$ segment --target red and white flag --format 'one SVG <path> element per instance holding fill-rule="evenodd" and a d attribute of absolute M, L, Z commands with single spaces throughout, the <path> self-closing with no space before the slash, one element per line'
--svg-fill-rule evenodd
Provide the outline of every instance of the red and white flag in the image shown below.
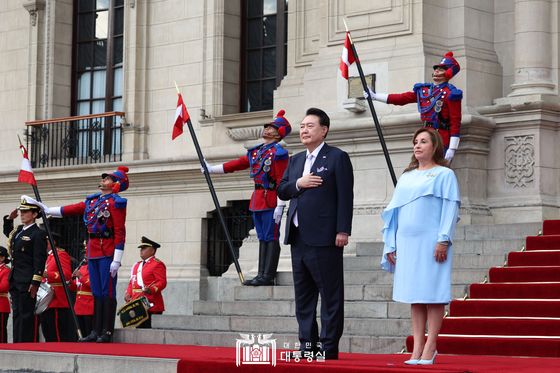
<path fill-rule="evenodd" d="M 19 170 L 18 182 L 23 182 L 35 186 L 37 185 L 34 175 L 32 167 L 28 157 L 27 149 L 22 145 L 20 145 L 20 149 L 22 152 L 23 158 L 20 171 Z"/>
<path fill-rule="evenodd" d="M 186 122 L 190 119 L 187 109 L 183 101 L 182 96 L 179 92 L 178 94 L 178 98 L 175 119 L 172 135 L 172 141 L 177 137 L 183 133 L 183 127 Z"/>
<path fill-rule="evenodd" d="M 342 76 L 346 79 L 348 79 L 348 72 L 349 66 L 355 62 L 355 57 L 352 51 L 350 38 L 349 36 L 349 32 L 346 32 L 346 37 L 339 66 Z"/>

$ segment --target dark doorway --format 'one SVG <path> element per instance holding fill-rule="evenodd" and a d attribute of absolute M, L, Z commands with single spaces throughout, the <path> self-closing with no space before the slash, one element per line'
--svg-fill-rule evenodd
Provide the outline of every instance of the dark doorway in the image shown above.
<path fill-rule="evenodd" d="M 227 271 L 233 260 L 216 210 L 209 212 L 205 220 L 207 228 L 207 266 L 210 276 L 220 276 Z M 249 200 L 239 200 L 235 201 L 228 201 L 227 206 L 221 208 L 225 221 L 233 243 L 236 258 L 239 258 L 239 248 L 251 229 L 254 227 L 252 216 L 249 210 Z"/>
<path fill-rule="evenodd" d="M 82 259 L 84 254 L 83 249 L 84 242 L 87 238 L 87 231 L 82 219 L 82 215 L 77 216 L 68 216 L 61 218 L 53 218 L 49 219 L 50 228 L 54 232 L 59 234 L 62 238 L 57 243 L 59 247 L 65 249 L 72 258 L 72 268 L 74 269 Z"/>

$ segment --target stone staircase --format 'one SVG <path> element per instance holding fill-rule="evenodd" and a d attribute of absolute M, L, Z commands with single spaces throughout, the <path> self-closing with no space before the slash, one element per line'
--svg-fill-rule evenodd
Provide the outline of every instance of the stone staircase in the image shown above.
<path fill-rule="evenodd" d="M 280 348 L 294 349 L 297 341 L 297 327 L 291 271 L 281 270 L 278 276 L 278 285 L 273 287 L 252 287 L 240 286 L 237 277 L 209 278 L 205 290 L 200 292 L 206 299 L 194 301 L 192 315 L 164 315 L 153 317 L 153 330 L 118 329 L 115 336 L 117 341 L 132 343 L 159 343 L 222 346 L 233 346 L 240 333 L 273 333 Z M 379 269 L 380 256 L 382 249 L 382 242 L 356 243 L 356 253 L 344 257 L 345 279 L 345 324 L 340 346 L 341 351 L 368 353 L 394 353 L 403 349 L 406 337 L 410 332 L 410 305 L 391 302 L 392 284 L 392 275 Z M 508 252 L 521 249 L 525 236 L 536 234 L 540 228 L 540 223 L 528 224 L 484 225 L 461 226 L 457 228 L 454 246 L 454 268 L 452 278 L 452 297 L 460 298 L 464 295 L 468 284 L 482 281 L 487 274 L 489 267 L 502 265 Z"/>

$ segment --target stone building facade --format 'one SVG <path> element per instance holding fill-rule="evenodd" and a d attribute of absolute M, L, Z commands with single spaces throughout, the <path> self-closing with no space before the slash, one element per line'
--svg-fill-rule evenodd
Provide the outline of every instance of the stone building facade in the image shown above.
<path fill-rule="evenodd" d="M 392 195 L 393 187 L 369 110 L 362 100 L 351 97 L 348 82 L 339 75 L 338 64 L 345 35 L 343 16 L 349 25 L 366 75 L 374 74 L 377 92 L 401 92 L 411 90 L 413 83 L 430 80 L 432 67 L 448 49 L 453 51 L 462 68 L 452 82 L 464 91 L 461 145 L 452 165 L 460 181 L 462 196 L 462 224 L 497 224 L 515 222 L 535 222 L 560 216 L 560 177 L 559 22 L 560 8 L 557 0 L 446 0 L 295 0 L 287 3 L 286 74 L 273 93 L 273 105 L 266 110 L 247 111 L 239 95 L 243 88 L 242 68 L 245 13 L 256 1 L 227 0 L 97 0 L 99 6 L 120 6 L 123 19 L 120 101 L 114 103 L 122 113 L 122 161 L 35 169 L 43 200 L 52 206 L 77 201 L 96 190 L 99 174 L 125 163 L 130 169 L 130 189 L 122 194 L 129 199 L 126 248 L 121 277 L 125 279 L 138 256 L 136 245 L 142 234 L 163 244 L 157 255 L 167 264 L 170 287 L 166 297 L 169 313 L 192 313 L 192 300 L 200 298 L 208 272 L 204 220 L 214 208 L 189 132 L 171 142 L 176 100 L 175 81 L 181 90 L 206 159 L 213 164 L 238 157 L 259 138 L 261 127 L 282 107 L 295 130 L 284 142 L 291 153 L 302 150 L 298 137 L 298 124 L 309 106 L 324 108 L 333 120 L 327 141 L 350 153 L 355 172 L 355 199 L 352 243 L 380 240 L 380 213 Z M 74 72 L 76 6 L 83 1 L 61 0 L 2 0 L 0 8 L 0 206 L 6 215 L 23 195 L 31 193 L 28 186 L 16 182 L 21 158 L 15 134 L 24 135 L 27 121 L 76 116 Z M 415 105 L 397 107 L 375 103 L 397 176 L 406 167 L 411 155 L 411 135 L 420 124 Z M 248 199 L 253 185 L 245 173 L 213 177 L 220 203 Z M 354 65 L 349 75 L 359 75 Z"/>

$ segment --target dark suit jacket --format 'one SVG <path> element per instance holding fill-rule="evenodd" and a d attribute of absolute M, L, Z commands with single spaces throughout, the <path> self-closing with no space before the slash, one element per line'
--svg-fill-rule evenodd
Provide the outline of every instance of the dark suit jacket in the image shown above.
<path fill-rule="evenodd" d="M 47 257 L 46 233 L 35 224 L 22 232 L 23 225 L 18 226 L 16 232 L 13 234 L 9 243 L 10 245 L 12 260 L 12 269 L 10 275 L 10 289 L 16 289 L 20 291 L 26 291 L 31 283 L 39 285 L 45 268 L 45 264 Z M 8 237 L 13 229 L 13 221 L 4 217 L 3 232 Z"/>
<path fill-rule="evenodd" d="M 322 177 L 323 181 L 321 187 L 297 190 L 295 181 L 302 176 L 306 158 L 306 151 L 298 153 L 290 158 L 289 165 L 285 172 L 278 189 L 278 196 L 283 200 L 290 201 L 287 219 L 285 238 L 285 244 L 293 244 L 290 234 L 290 228 L 296 208 L 298 212 L 298 225 L 301 238 L 307 245 L 316 246 L 334 246 L 337 233 L 343 232 L 350 235 L 353 215 L 353 168 L 347 153 L 335 147 L 332 147 L 325 143 L 314 162 L 311 169 L 312 174 Z"/>

